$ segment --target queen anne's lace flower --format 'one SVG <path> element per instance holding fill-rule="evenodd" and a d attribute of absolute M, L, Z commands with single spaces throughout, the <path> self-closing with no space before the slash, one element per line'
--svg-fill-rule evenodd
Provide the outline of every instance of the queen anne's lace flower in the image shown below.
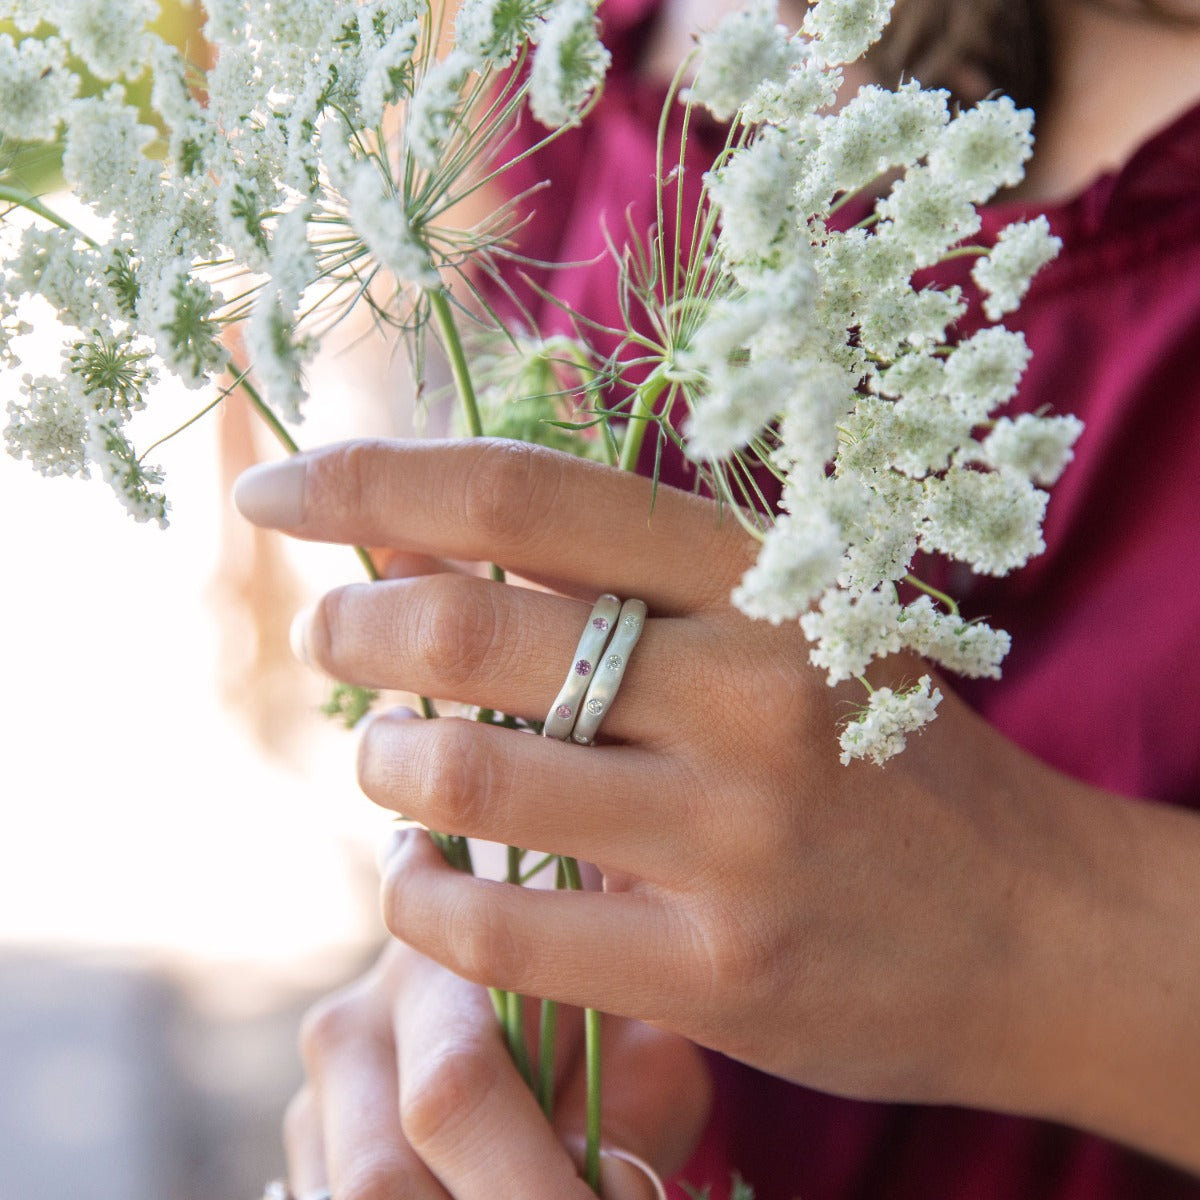
<path fill-rule="evenodd" d="M 920 537 L 922 546 L 968 564 L 980 574 L 1003 576 L 1046 548 L 1040 531 L 1048 496 L 1010 468 L 989 472 L 954 468 L 944 476 L 926 480 Z"/>
<path fill-rule="evenodd" d="M 53 16 L 62 34 L 93 75 L 102 80 L 114 80 L 122 76 L 131 80 L 140 76 L 145 67 L 150 45 L 146 30 L 147 25 L 159 12 L 158 0 L 62 0 Z"/>
<path fill-rule="evenodd" d="M 923 596 L 903 609 L 899 619 L 901 635 L 904 645 L 945 668 L 961 675 L 976 678 L 1000 678 L 1000 665 L 1012 644 L 1007 631 L 994 629 L 983 622 L 967 622 L 957 615 L 939 611 L 928 596 Z"/>
<path fill-rule="evenodd" d="M 832 589 L 823 595 L 818 609 L 800 616 L 800 626 L 813 646 L 810 652 L 810 661 L 827 672 L 827 682 L 829 686 L 861 675 L 874 658 L 897 652 L 901 647 L 897 624 L 900 608 L 892 589 L 886 588 L 854 597 Z"/>
<path fill-rule="evenodd" d="M 418 85 L 409 108 L 406 130 L 407 144 L 417 162 L 429 170 L 434 169 L 446 150 L 462 103 L 462 92 L 475 61 L 464 52 L 456 49 L 428 69 Z"/>
<path fill-rule="evenodd" d="M 742 104 L 766 84 L 783 85 L 788 81 L 790 68 L 803 64 L 807 51 L 790 41 L 786 28 L 777 22 L 776 0 L 756 0 L 745 9 L 728 15 L 711 31 L 700 35 L 701 60 L 695 82 L 689 92 L 690 98 L 707 108 L 720 120 L 729 120 Z"/>
<path fill-rule="evenodd" d="M 842 765 L 848 765 L 853 759 L 866 758 L 879 765 L 905 748 L 908 734 L 915 732 L 933 720 L 943 696 L 939 689 L 933 687 L 930 676 L 923 676 L 913 688 L 899 691 L 884 687 L 873 692 L 866 708 L 857 718 L 847 723 L 840 737 Z"/>
<path fill-rule="evenodd" d="M 1011 224 L 1002 230 L 993 249 L 978 261 L 972 272 L 972 278 L 986 296 L 984 307 L 988 319 L 997 320 L 1020 305 L 1036 273 L 1056 256 L 1062 245 L 1061 239 L 1051 234 L 1048 219 L 1043 215 L 1031 221 Z"/>
<path fill-rule="evenodd" d="M 1073 457 L 1073 446 L 1083 430 L 1082 422 L 1072 416 L 1046 417 L 1023 414 L 1014 419 L 1002 418 L 998 419 L 982 445 L 982 460 L 993 466 L 1018 471 L 1036 484 L 1046 487 L 1052 486 Z"/>
<path fill-rule="evenodd" d="M 435 288 L 441 280 L 432 265 L 428 247 L 421 242 L 414 232 L 404 208 L 403 198 L 386 191 L 375 164 L 362 162 L 355 168 L 348 196 L 351 222 L 378 262 L 390 270 L 400 283 Z"/>
<path fill-rule="evenodd" d="M 734 605 L 748 616 L 768 620 L 775 625 L 798 616 L 835 579 L 842 546 L 840 530 L 819 507 L 810 506 L 800 511 L 779 517 L 766 534 L 756 563 L 747 571 L 732 597 Z"/>
<path fill-rule="evenodd" d="M 25 458 L 43 475 L 87 475 L 86 447 L 88 434 L 87 418 L 88 408 L 78 383 L 69 376 L 64 379 L 46 376 L 35 377 L 26 374 L 20 387 L 25 403 L 10 400 L 7 405 L 8 424 L 5 430 L 6 447 L 10 455 L 18 459 Z"/>
<path fill-rule="evenodd" d="M 577 124 L 582 110 L 592 94 L 601 86 L 612 57 L 599 39 L 594 10 L 589 0 L 559 0 L 536 30 L 537 46 L 530 74 L 529 103 L 531 112 L 542 124 L 554 129 Z"/>
<path fill-rule="evenodd" d="M 929 166 L 934 175 L 952 186 L 973 202 L 982 203 L 991 198 L 998 189 L 1016 185 L 1023 176 L 1024 165 L 1032 153 L 1032 110 L 1019 110 L 1008 96 L 986 100 L 955 118 L 944 131 L 929 156 Z"/>
<path fill-rule="evenodd" d="M 894 0 L 819 0 L 809 8 L 803 23 L 803 31 L 816 39 L 816 49 L 823 61 L 830 64 L 848 63 L 858 60 L 881 35 L 890 17 Z"/>
<path fill-rule="evenodd" d="M 506 66 L 512 62 L 535 30 L 538 20 L 549 6 L 548 0 L 463 0 L 455 17 L 455 42 L 458 48 L 473 56 L 500 66 Z"/>
<path fill-rule="evenodd" d="M 59 38 L 36 39 L 28 36 L 17 45 L 9 34 L 0 32 L 0 135 L 20 141 L 38 142 L 51 140 L 55 137 L 66 107 L 78 90 L 79 78 L 66 67 L 66 48 Z"/>
<path fill-rule="evenodd" d="M 1012 396 L 1030 358 L 1029 348 L 1021 333 L 998 327 L 981 330 L 955 349 L 947 359 L 943 376 L 946 392 L 974 424 L 984 421 L 989 413 Z"/>

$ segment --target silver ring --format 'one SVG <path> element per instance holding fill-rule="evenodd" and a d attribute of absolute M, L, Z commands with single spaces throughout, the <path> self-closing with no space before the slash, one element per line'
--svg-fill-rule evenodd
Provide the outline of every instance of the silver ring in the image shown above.
<path fill-rule="evenodd" d="M 297 1200 L 287 1183 L 282 1180 L 273 1180 L 264 1187 L 262 1200 Z M 302 1200 L 332 1200 L 331 1192 L 327 1189 L 320 1189 L 316 1191 L 308 1193 Z"/>
<path fill-rule="evenodd" d="M 628 599 L 623 603 L 611 640 L 603 652 L 603 659 L 594 673 L 570 737 L 578 744 L 591 745 L 616 696 L 630 656 L 643 631 L 647 612 L 647 605 L 639 599 Z"/>
<path fill-rule="evenodd" d="M 621 603 L 615 595 L 604 594 L 596 601 L 575 652 L 567 679 L 551 707 L 543 727 L 542 735 L 564 741 L 570 738 L 593 673 L 621 611 Z"/>

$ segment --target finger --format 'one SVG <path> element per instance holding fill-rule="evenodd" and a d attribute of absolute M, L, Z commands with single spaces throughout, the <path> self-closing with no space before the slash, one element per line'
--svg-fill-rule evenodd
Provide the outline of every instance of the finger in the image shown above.
<path fill-rule="evenodd" d="M 493 562 L 531 576 L 566 579 L 590 589 L 640 597 L 662 614 L 725 603 L 730 589 L 753 558 L 753 542 L 733 518 L 710 501 L 610 468 L 525 443 L 475 439 L 463 442 L 354 441 L 252 468 L 238 479 L 234 499 L 248 520 L 307 539 L 388 546 L 437 556 Z"/>
<path fill-rule="evenodd" d="M 456 1200 L 494 1200 L 498 1196 L 520 1196 L 524 1200 L 587 1200 L 590 1194 L 504 1046 L 487 995 L 427 961 L 415 963 L 410 986 L 403 992 L 396 1013 L 400 1051 L 401 1112 L 404 1135 Z"/>
<path fill-rule="evenodd" d="M 635 892 L 609 893 L 537 891 L 473 877 L 450 868 L 427 835 L 415 830 L 398 832 L 384 872 L 383 905 L 385 923 L 396 937 L 466 979 L 522 994 L 542 996 L 581 1007 L 600 1007 L 596 981 L 603 980 L 603 1007 L 612 1013 L 661 1023 L 666 1014 L 659 1009 L 664 971 L 682 970 L 683 956 L 668 954 L 671 947 L 687 941 L 669 927 L 663 910 Z M 687 983 L 680 977 L 679 988 L 686 993 Z"/>
<path fill-rule="evenodd" d="M 324 1006 L 306 1020 L 302 1042 L 324 1133 L 324 1154 L 330 1188 L 334 1196 L 402 1197 L 406 1200 L 449 1200 L 447 1194 L 405 1140 L 401 1131 L 396 1050 L 389 1026 L 375 1014 L 366 1014 L 344 1000 Z"/>
<path fill-rule="evenodd" d="M 323 1139 L 324 1135 L 315 1095 L 311 1087 L 305 1086 L 296 1095 L 287 1108 L 284 1119 L 284 1144 L 287 1163 L 287 1172 L 290 1189 L 294 1195 L 302 1197 L 319 1192 L 328 1187 L 328 1175 L 325 1162 Z"/>
<path fill-rule="evenodd" d="M 695 873 L 687 849 L 693 839 L 682 836 L 676 815 L 685 811 L 689 793 L 680 765 L 669 755 L 633 747 L 582 747 L 455 718 L 429 721 L 387 713 L 371 720 L 360 741 L 358 773 L 361 787 L 373 801 L 441 832 L 510 843 L 532 850 L 581 858 L 605 868 L 663 882 L 664 866 L 672 879 Z"/>
<path fill-rule="evenodd" d="M 366 687 L 389 688 L 481 705 L 530 719 L 543 720 L 569 672 L 591 673 L 602 664 L 575 660 L 575 651 L 591 607 L 560 596 L 454 575 L 443 575 L 379 584 L 358 584 L 332 590 L 300 622 L 305 657 L 335 678 Z M 707 695 L 687 665 L 720 658 L 727 643 L 686 621 L 651 619 L 629 659 L 617 698 L 605 720 L 605 735 L 663 745 L 687 738 Z"/>

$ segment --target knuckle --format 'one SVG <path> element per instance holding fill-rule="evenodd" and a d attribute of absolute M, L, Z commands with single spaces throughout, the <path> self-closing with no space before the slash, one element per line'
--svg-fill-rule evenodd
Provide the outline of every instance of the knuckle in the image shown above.
<path fill-rule="evenodd" d="M 339 1048 L 362 1037 L 362 1012 L 355 993 L 344 989 L 322 999 L 307 1010 L 300 1022 L 298 1038 L 302 1060 L 310 1073 L 318 1071 L 321 1063 Z"/>
<path fill-rule="evenodd" d="M 430 676 L 453 688 L 462 688 L 473 679 L 499 639 L 497 607 L 492 587 L 479 582 L 448 575 L 431 577 L 421 585 L 414 627 L 414 653 Z"/>
<path fill-rule="evenodd" d="M 482 805 L 493 796 L 491 761 L 492 756 L 472 725 L 462 720 L 446 719 L 429 723 L 421 731 L 424 736 L 415 754 L 413 766 L 416 781 L 417 803 L 425 821 L 443 832 L 455 834 L 478 833 Z"/>
<path fill-rule="evenodd" d="M 409 1142 L 419 1150 L 455 1142 L 460 1130 L 471 1127 L 478 1112 L 487 1103 L 499 1077 L 499 1064 L 477 1036 L 465 1036 L 405 1074 L 401 1092 L 400 1109 L 401 1128 Z"/>
<path fill-rule="evenodd" d="M 473 982 L 514 991 L 521 990 L 529 953 L 517 943 L 501 905 L 497 903 L 462 904 L 449 918 L 458 972 Z"/>
<path fill-rule="evenodd" d="M 309 462 L 305 478 L 305 499 L 306 517 L 310 518 L 319 515 L 336 523 L 358 519 L 378 511 L 387 473 L 383 441 L 376 439 L 362 439 L 341 444 L 325 453 L 314 456 Z"/>
<path fill-rule="evenodd" d="M 501 549 L 526 542 L 536 534 L 547 508 L 561 485 L 561 466 L 554 455 L 526 442 L 493 441 L 481 446 L 478 458 L 462 492 L 463 518 L 468 527 L 485 538 L 489 544 Z"/>

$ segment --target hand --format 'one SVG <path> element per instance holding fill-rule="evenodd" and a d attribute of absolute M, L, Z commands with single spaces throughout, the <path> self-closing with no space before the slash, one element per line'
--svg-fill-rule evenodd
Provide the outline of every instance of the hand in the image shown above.
<path fill-rule="evenodd" d="M 394 934 L 470 979 L 647 1020 L 796 1081 L 858 1097 L 951 1102 L 1068 1119 L 1191 1163 L 1200 1116 L 1200 1043 L 1194 1016 L 1200 969 L 1176 948 L 1199 931 L 1190 884 L 1200 866 L 1200 823 L 1188 814 L 1124 801 L 1066 779 L 1015 749 L 948 694 L 936 723 L 886 769 L 838 763 L 835 726 L 856 692 L 825 687 L 798 628 L 750 622 L 729 606 L 729 591 L 753 556 L 749 538 L 708 501 L 663 488 L 653 502 L 649 482 L 525 445 L 355 443 L 318 452 L 242 478 L 237 501 L 251 519 L 306 537 L 498 563 L 560 591 L 555 595 L 452 575 L 340 589 L 323 598 L 306 629 L 307 656 L 338 677 L 366 685 L 396 687 L 541 719 L 562 681 L 592 597 L 603 590 L 645 599 L 652 614 L 605 728 L 609 743 L 588 749 L 458 720 L 376 719 L 362 739 L 359 778 L 371 798 L 436 828 L 582 858 L 602 867 L 608 894 L 545 894 L 472 879 L 449 869 L 424 835 L 411 836 L 388 870 L 384 910 Z M 880 681 L 913 680 L 924 668 L 906 661 L 881 664 Z"/>
<path fill-rule="evenodd" d="M 568 1036 L 560 1049 L 555 1128 L 548 1124 L 507 1054 L 487 994 L 400 944 L 392 944 L 362 979 L 318 1004 L 305 1018 L 301 1040 L 309 1080 L 288 1109 L 285 1134 L 291 1191 L 301 1197 L 327 1188 L 340 1200 L 493 1200 L 498 1196 L 520 1196 L 525 1200 L 596 1200 L 577 1172 L 584 1141 L 585 1080 L 578 1039 Z M 605 1148 L 601 1157 L 603 1200 L 653 1200 L 664 1193 L 631 1154 L 667 1173 L 682 1164 L 703 1127 L 709 1095 L 707 1074 L 697 1050 L 684 1040 L 625 1021 L 612 1020 L 604 1027 Z"/>

